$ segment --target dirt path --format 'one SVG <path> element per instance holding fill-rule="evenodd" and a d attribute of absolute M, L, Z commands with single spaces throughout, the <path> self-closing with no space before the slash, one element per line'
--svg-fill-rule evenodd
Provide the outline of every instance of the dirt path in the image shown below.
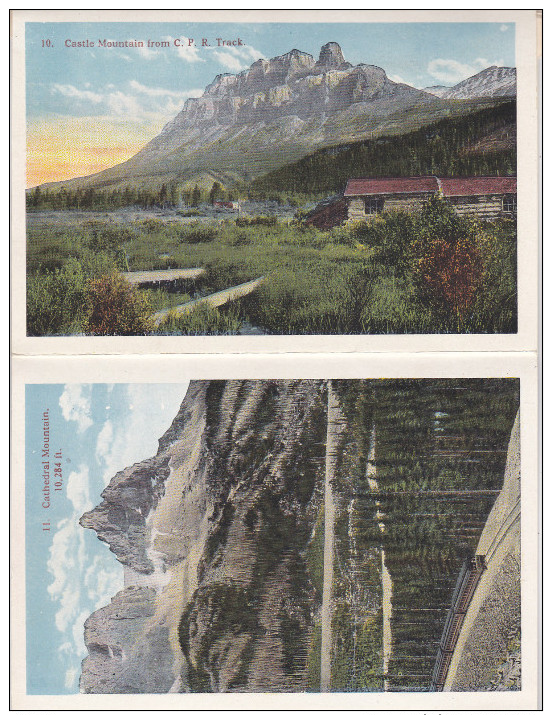
<path fill-rule="evenodd" d="M 218 307 L 232 301 L 245 296 L 251 293 L 259 287 L 264 280 L 264 276 L 259 278 L 212 294 L 174 307 L 164 309 L 153 314 L 152 319 L 155 326 L 161 325 L 170 314 L 178 317 L 186 314 L 192 311 L 202 303 L 211 307 Z"/>
<path fill-rule="evenodd" d="M 321 671 L 320 686 L 321 692 L 329 692 L 331 687 L 332 605 L 332 588 L 334 568 L 334 549 L 335 503 L 332 482 L 335 476 L 335 467 L 340 434 L 343 428 L 343 418 L 338 399 L 333 389 L 331 381 L 328 381 L 327 424 L 326 453 L 325 492 L 324 515 L 324 573 L 321 618 Z"/>
<path fill-rule="evenodd" d="M 165 282 L 170 282 L 178 280 L 190 279 L 194 279 L 199 277 L 205 273 L 205 268 L 190 268 L 186 269 L 172 269 L 148 271 L 139 271 L 123 272 L 122 275 L 130 284 L 139 286 L 144 285 L 153 285 Z"/>
<path fill-rule="evenodd" d="M 507 630 L 500 621 L 509 619 L 513 622 L 517 617 L 516 597 L 519 590 L 520 536 L 520 427 L 518 414 L 513 426 L 508 449 L 503 488 L 490 513 L 475 553 L 485 557 L 486 566 L 472 599 L 465 617 L 449 668 L 443 691 L 471 689 L 475 686 L 471 681 L 476 678 L 475 667 L 470 665 L 471 659 L 475 657 L 475 661 L 499 661 L 501 653 L 507 650 L 502 633 L 494 633 L 501 624 L 503 632 Z"/>
<path fill-rule="evenodd" d="M 382 606 L 382 668 L 384 680 L 384 690 L 387 691 L 389 687 L 387 676 L 389 668 L 389 663 L 392 652 L 392 634 L 391 627 L 392 605 L 393 583 L 388 569 L 386 565 L 385 550 L 381 549 Z M 379 488 L 376 471 L 376 451 L 375 447 L 376 441 L 375 426 L 372 430 L 370 444 L 370 450 L 367 462 L 366 475 L 368 484 L 372 492 L 378 492 Z M 379 525 L 380 532 L 384 532 L 385 528 L 379 508 L 379 502 L 376 501 L 377 510 L 376 515 Z"/>

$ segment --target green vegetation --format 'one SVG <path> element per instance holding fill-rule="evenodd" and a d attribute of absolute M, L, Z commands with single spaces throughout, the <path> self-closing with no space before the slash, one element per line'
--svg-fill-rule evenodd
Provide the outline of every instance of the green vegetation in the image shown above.
<path fill-rule="evenodd" d="M 218 477 L 210 484 L 209 493 L 215 507 L 203 556 L 197 569 L 200 582 L 207 568 L 211 574 L 216 566 L 222 564 L 231 529 L 235 540 L 237 520 L 244 531 L 245 543 L 255 546 L 255 559 L 247 588 L 233 579 L 234 573 L 227 572 L 223 581 L 201 586 L 183 613 L 179 625 L 179 642 L 189 665 L 190 685 L 194 692 L 212 691 L 213 682 L 209 680 L 206 664 L 216 673 L 219 659 L 224 661 L 230 644 L 239 643 L 244 646 L 233 664 L 236 674 L 227 689 L 238 689 L 244 685 L 254 648 L 266 634 L 266 618 L 270 619 L 282 643 L 281 660 L 284 673 L 294 677 L 307 671 L 309 658 L 318 657 L 308 648 L 311 635 L 311 614 L 320 604 L 320 596 L 313 581 L 319 579 L 321 565 L 316 565 L 317 573 L 311 573 L 312 558 L 304 553 L 313 523 L 304 514 L 317 498 L 323 468 L 325 424 L 321 393 L 315 397 L 317 404 L 296 402 L 302 407 L 308 408 L 303 416 L 295 418 L 308 438 L 304 443 L 291 435 L 285 451 L 275 463 L 272 457 L 281 446 L 281 440 L 289 424 L 289 413 L 281 408 L 291 390 L 301 390 L 301 381 L 262 381 L 254 414 L 254 424 L 246 424 L 235 434 L 236 425 L 228 424 L 228 439 L 210 446 L 213 473 Z M 220 430 L 222 417 L 226 419 L 229 402 L 236 411 L 251 397 L 251 383 L 211 381 L 206 391 L 207 421 L 207 439 Z M 280 577 L 286 579 L 286 597 L 271 605 L 267 616 L 267 585 L 275 579 L 274 590 L 278 589 Z M 243 495 L 234 502 L 228 499 L 229 490 L 235 491 L 238 484 Z M 246 572 L 247 554 L 243 559 Z"/>
<path fill-rule="evenodd" d="M 321 674 L 321 624 L 315 624 L 309 646 L 307 664 L 307 672 L 308 692 L 320 692 Z"/>
<path fill-rule="evenodd" d="M 392 582 L 391 614 L 392 649 L 385 679 L 389 691 L 424 691 L 429 688 L 436 652 L 461 566 L 472 555 L 498 491 L 502 486 L 508 441 L 519 402 L 519 379 L 373 379 L 331 381 L 339 397 L 345 426 L 333 485 L 337 508 L 334 560 L 331 686 L 333 692 L 378 692 L 384 689 L 383 646 L 382 549 Z M 220 442 L 212 453 L 217 481 L 212 485 L 213 525 L 198 576 L 222 563 L 229 535 L 237 521 L 254 542 L 257 556 L 248 588 L 233 581 L 229 572 L 224 581 L 199 587 L 181 619 L 179 633 L 181 646 L 190 666 L 190 685 L 194 691 L 212 690 L 207 665 L 216 673 L 216 659 L 233 641 L 244 645 L 231 687 L 236 690 L 245 685 L 253 648 L 266 633 L 261 624 L 261 598 L 276 570 L 285 565 L 290 591 L 274 611 L 273 623 L 282 637 L 282 661 L 284 673 L 306 679 L 308 691 L 319 691 L 321 631 L 316 615 L 321 603 L 324 524 L 319 489 L 323 480 L 326 420 L 323 385 L 317 393 L 315 409 L 307 411 L 300 439 L 291 439 L 281 452 L 282 422 L 290 417 L 279 400 L 291 390 L 301 390 L 303 381 L 264 381 L 260 386 L 254 423 L 230 439 Z M 214 381 L 207 389 L 207 434 L 218 429 L 230 403 L 236 411 L 251 397 L 243 382 Z M 238 483 L 244 491 L 252 486 L 244 513 L 237 512 L 226 496 Z M 277 484 L 268 481 L 277 455 L 283 479 Z M 376 468 L 368 474 L 377 484 L 367 482 L 367 463 Z M 518 633 L 512 633 L 512 648 L 519 648 Z M 305 510 L 315 506 L 318 512 L 305 518 Z"/>
<path fill-rule="evenodd" d="M 125 280 L 120 274 L 111 273 L 92 280 L 89 284 L 87 290 L 87 302 L 90 307 L 85 323 L 85 331 L 90 334 L 107 336 L 112 335 L 143 335 L 148 333 L 151 329 L 149 316 L 151 312 L 147 298 Z"/>
<path fill-rule="evenodd" d="M 336 573 L 336 594 L 340 597 L 335 622 L 338 629 L 334 647 L 337 679 L 331 689 L 347 689 L 357 661 L 351 644 L 359 637 L 353 626 L 363 620 L 362 607 L 376 613 L 381 597 L 375 580 L 377 556 L 383 548 L 393 584 L 391 624 L 393 647 L 387 679 L 392 690 L 428 689 L 437 648 L 463 559 L 473 554 L 496 494 L 481 494 L 481 490 L 500 490 L 503 481 L 507 447 L 514 418 L 519 405 L 519 380 L 510 379 L 422 379 L 398 380 L 334 381 L 334 388 L 338 391 L 348 427 L 341 468 L 335 483 L 341 506 L 336 537 L 339 568 Z M 375 438 L 375 474 L 377 493 L 367 481 L 366 470 L 372 439 Z M 380 663 L 376 637 L 364 660 L 369 663 Z M 374 687 L 379 683 L 377 669 L 372 669 Z"/>
<path fill-rule="evenodd" d="M 253 293 L 227 308 L 202 309 L 180 319 L 172 317 L 158 332 L 189 334 L 230 334 L 238 332 L 244 320 L 270 334 L 492 333 L 516 331 L 516 222 L 504 220 L 486 224 L 458 216 L 444 201 L 435 198 L 417 215 L 390 212 L 369 222 L 338 227 L 330 231 L 277 222 L 272 216 L 216 222 L 166 223 L 153 218 L 122 225 L 104 221 L 90 221 L 65 227 L 35 224 L 29 227 L 27 246 L 28 286 L 28 334 L 37 335 L 86 332 L 86 316 L 91 312 L 86 297 L 91 281 L 116 270 L 144 270 L 202 267 L 207 271 L 199 282 L 148 292 L 152 311 L 171 307 L 197 297 L 264 276 L 266 281 Z"/>
<path fill-rule="evenodd" d="M 154 332 L 164 335 L 188 335 L 192 336 L 211 335 L 234 335 L 238 333 L 242 323 L 237 308 L 232 306 L 223 312 L 205 304 L 201 304 L 192 311 L 180 316 L 170 310 L 162 325 Z"/>
<path fill-rule="evenodd" d="M 516 101 L 509 100 L 495 106 L 473 112 L 465 116 L 444 119 L 412 132 L 397 136 L 383 136 L 373 139 L 322 149 L 295 162 L 270 172 L 252 181 L 249 187 L 249 196 L 256 198 L 264 198 L 270 195 L 279 195 L 283 201 L 288 193 L 316 198 L 342 191 L 348 179 L 366 176 L 408 176 L 433 175 L 450 176 L 508 174 L 516 174 L 516 147 L 494 150 L 478 148 L 476 143 L 504 127 L 516 127 Z"/>

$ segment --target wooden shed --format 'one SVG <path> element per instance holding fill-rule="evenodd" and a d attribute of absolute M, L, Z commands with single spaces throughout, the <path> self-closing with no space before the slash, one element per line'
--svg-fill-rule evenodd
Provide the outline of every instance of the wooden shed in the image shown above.
<path fill-rule="evenodd" d="M 457 212 L 462 215 L 468 214 L 475 215 L 480 219 L 491 220 L 501 217 L 515 217 L 517 209 L 517 177 L 495 177 L 477 177 L 441 178 L 437 179 L 441 193 L 454 207 Z"/>
<path fill-rule="evenodd" d="M 325 229 L 350 221 L 366 221 L 384 212 L 396 210 L 412 212 L 420 210 L 421 206 L 433 195 L 440 195 L 452 204 L 459 215 L 470 214 L 486 220 L 493 220 L 500 217 L 514 218 L 517 210 L 517 177 L 501 177 L 497 176 L 483 177 L 442 178 L 434 176 L 420 176 L 418 177 L 385 177 L 350 179 L 342 195 L 321 202 L 307 218 L 305 223 Z"/>
<path fill-rule="evenodd" d="M 348 204 L 348 211 L 347 220 L 362 220 L 386 211 L 400 210 L 409 212 L 419 210 L 422 204 L 439 191 L 437 178 L 433 176 L 416 177 L 376 178 L 349 179 L 343 195 Z"/>

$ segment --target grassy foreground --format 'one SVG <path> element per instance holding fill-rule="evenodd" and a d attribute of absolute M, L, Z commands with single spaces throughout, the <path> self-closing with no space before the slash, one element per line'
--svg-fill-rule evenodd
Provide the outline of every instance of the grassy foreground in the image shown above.
<path fill-rule="evenodd" d="M 372 222 L 323 231 L 260 216 L 245 223 L 231 219 L 218 223 L 164 223 L 153 218 L 121 225 L 108 220 L 30 226 L 27 238 L 27 330 L 29 335 L 106 334 L 141 334 L 154 332 L 145 319 L 153 311 L 263 276 L 267 278 L 259 290 L 228 308 L 210 309 L 170 321 L 155 332 L 177 334 L 236 334 L 244 320 L 270 334 L 491 333 L 516 331 L 516 230 L 512 220 L 485 224 L 458 218 L 443 202 L 433 202 L 417 216 L 389 214 Z M 207 271 L 199 283 L 176 286 L 170 290 L 128 290 L 123 297 L 112 295 L 111 321 L 105 320 L 100 334 L 91 320 L 99 296 L 98 278 L 126 270 L 146 270 L 203 267 Z M 129 318 L 121 328 L 116 319 L 118 299 L 126 303 L 138 300 L 139 319 L 134 325 Z"/>

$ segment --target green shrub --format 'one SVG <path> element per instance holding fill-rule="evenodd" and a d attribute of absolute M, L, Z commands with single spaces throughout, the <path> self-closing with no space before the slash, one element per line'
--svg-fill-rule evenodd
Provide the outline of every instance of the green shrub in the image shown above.
<path fill-rule="evenodd" d="M 88 310 L 87 291 L 87 279 L 81 264 L 72 258 L 62 269 L 29 275 L 27 282 L 27 335 L 32 336 L 63 334 L 69 334 L 82 331 Z"/>
<path fill-rule="evenodd" d="M 264 216 L 255 216 L 249 217 L 247 216 L 243 216 L 236 218 L 235 222 L 237 226 L 275 226 L 279 223 L 276 215 L 272 215 Z"/>
<path fill-rule="evenodd" d="M 119 274 L 111 273 L 91 281 L 88 287 L 88 300 L 90 304 L 90 311 L 86 323 L 86 332 L 95 335 L 141 335 L 146 334 L 152 329 L 149 318 L 150 310 L 146 297 L 130 284 Z"/>
<path fill-rule="evenodd" d="M 173 229 L 176 232 L 181 243 L 207 243 L 211 242 L 217 238 L 218 232 L 217 226 L 213 224 L 197 222 L 193 222 L 193 223 Z"/>

